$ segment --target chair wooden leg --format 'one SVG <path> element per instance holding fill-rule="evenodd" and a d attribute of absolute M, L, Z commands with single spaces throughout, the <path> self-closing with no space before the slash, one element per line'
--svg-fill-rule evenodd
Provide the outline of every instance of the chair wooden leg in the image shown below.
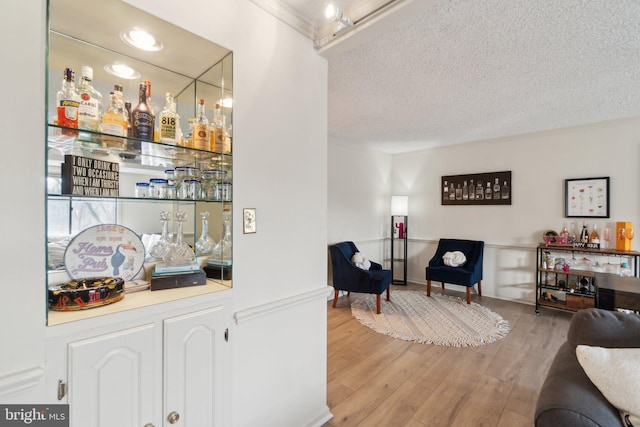
<path fill-rule="evenodd" d="M 334 292 L 333 308 L 337 307 L 336 306 L 339 294 L 339 291 L 336 289 Z"/>
<path fill-rule="evenodd" d="M 386 291 L 387 301 L 390 301 L 390 288 L 388 287 Z"/>
<path fill-rule="evenodd" d="M 376 297 L 376 314 L 380 314 L 381 308 L 381 298 L 380 294 L 377 294 Z"/>
<path fill-rule="evenodd" d="M 480 296 L 482 295 L 481 290 L 481 281 L 479 281 L 477 285 L 478 289 L 478 295 Z"/>
<path fill-rule="evenodd" d="M 347 291 L 347 296 L 349 299 L 350 295 L 350 291 Z"/>
<path fill-rule="evenodd" d="M 444 292 L 445 289 L 445 283 L 443 282 L 441 282 L 441 287 Z"/>
<path fill-rule="evenodd" d="M 467 304 L 470 304 L 470 295 L 471 287 L 467 286 L 466 289 L 466 300 Z"/>
<path fill-rule="evenodd" d="M 429 298 L 431 291 L 431 280 L 427 280 L 427 295 Z"/>

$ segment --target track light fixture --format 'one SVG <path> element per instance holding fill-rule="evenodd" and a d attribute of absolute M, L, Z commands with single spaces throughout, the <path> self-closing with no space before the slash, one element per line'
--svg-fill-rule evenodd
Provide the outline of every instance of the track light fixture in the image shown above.
<path fill-rule="evenodd" d="M 342 11 L 333 4 L 329 4 L 325 10 L 325 17 L 329 20 L 338 22 L 338 30 L 343 28 L 348 27 L 353 25 L 353 21 L 349 19 L 344 17 Z"/>

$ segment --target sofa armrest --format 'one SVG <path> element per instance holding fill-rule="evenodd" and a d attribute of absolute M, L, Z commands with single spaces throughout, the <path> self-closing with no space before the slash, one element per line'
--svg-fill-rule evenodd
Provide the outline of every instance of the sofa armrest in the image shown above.
<path fill-rule="evenodd" d="M 585 345 L 612 348 L 640 348 L 640 316 L 624 313 L 593 308 L 589 308 L 577 312 L 571 322 L 567 335 L 567 340 L 575 351 L 576 346 L 581 344 Z"/>

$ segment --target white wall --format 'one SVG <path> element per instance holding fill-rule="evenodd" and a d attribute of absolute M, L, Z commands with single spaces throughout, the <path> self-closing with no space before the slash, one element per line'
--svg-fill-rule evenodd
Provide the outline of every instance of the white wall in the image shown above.
<path fill-rule="evenodd" d="M 233 301 L 236 321 L 231 325 L 232 365 L 232 417 L 234 426 L 288 426 L 319 425 L 329 414 L 326 404 L 326 193 L 327 187 L 326 108 L 327 62 L 316 54 L 310 41 L 247 0 L 184 1 L 178 4 L 167 0 L 132 0 L 131 3 L 234 51 L 234 278 Z M 6 161 L 0 170 L 5 198 L 21 208 L 9 209 L 3 203 L 2 234 L 6 242 L 2 251 L 3 291 L 13 300 L 0 311 L 0 322 L 17 328 L 0 328 L 3 349 L 0 353 L 0 401 L 44 402 L 45 396 L 39 384 L 40 367 L 46 367 L 44 344 L 46 303 L 44 268 L 44 163 L 45 1 L 8 0 L 2 4 L 2 71 L 8 102 L 2 116 L 6 139 L 3 148 Z M 243 235 L 241 225 L 242 208 L 257 208 L 257 234 Z M 36 386 L 27 393 L 16 393 L 15 384 L 35 377 Z M 4 387 L 13 390 L 10 396 L 3 396 Z"/>
<path fill-rule="evenodd" d="M 384 207 L 375 213 L 385 225 L 388 217 L 388 201 L 391 194 L 409 194 L 409 282 L 425 283 L 425 267 L 435 251 L 438 239 L 444 237 L 477 239 L 486 241 L 484 270 L 483 295 L 534 304 L 534 280 L 535 250 L 544 230 L 553 229 L 559 231 L 564 223 L 568 226 L 573 221 L 581 225 L 582 219 L 564 218 L 564 179 L 610 176 L 611 188 L 611 218 L 593 220 L 600 229 L 614 226 L 616 221 L 630 221 L 640 224 L 640 195 L 638 191 L 640 180 L 640 118 L 560 130 L 437 148 L 420 152 L 390 156 L 392 173 L 389 188 L 382 187 L 376 192 L 371 184 L 367 197 Z M 442 206 L 440 202 L 440 176 L 500 171 L 512 171 L 513 204 L 509 206 Z M 359 208 L 360 201 L 352 202 L 342 183 L 329 180 L 329 235 L 336 240 L 349 234 L 343 224 L 342 214 L 347 211 L 350 217 L 374 215 L 371 210 Z M 362 162 L 362 153 L 329 144 L 329 175 L 345 174 L 343 181 L 350 180 L 344 166 Z M 378 251 L 387 251 L 389 233 L 386 225 L 381 229 L 373 217 L 360 224 L 354 239 L 365 238 L 374 241 L 370 236 L 377 233 Z M 360 182 L 378 182 L 378 171 L 361 168 L 356 179 Z"/>
<path fill-rule="evenodd" d="M 327 239 L 330 244 L 348 240 L 354 241 L 360 251 L 372 260 L 382 262 L 385 251 L 379 240 L 384 236 L 389 236 L 390 220 L 388 216 L 390 207 L 391 155 L 329 144 L 328 153 L 329 174 L 328 211 L 327 220 L 330 225 Z"/>

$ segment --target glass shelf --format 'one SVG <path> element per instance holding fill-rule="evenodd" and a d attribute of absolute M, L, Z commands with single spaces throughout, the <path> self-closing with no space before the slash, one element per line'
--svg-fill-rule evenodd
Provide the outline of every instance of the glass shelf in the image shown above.
<path fill-rule="evenodd" d="M 227 153 L 207 151 L 138 139 L 130 137 L 118 137 L 88 130 L 82 130 L 49 124 L 47 141 L 50 152 L 50 157 L 54 157 L 71 154 L 91 157 L 126 164 L 138 165 L 154 167 L 184 166 L 197 164 L 201 166 L 207 166 L 212 169 L 221 168 L 226 170 L 231 166 L 232 154 Z M 106 146 L 101 142 L 105 139 L 112 139 L 121 138 L 123 148 Z M 81 140 L 79 134 L 81 133 L 94 141 Z"/>

